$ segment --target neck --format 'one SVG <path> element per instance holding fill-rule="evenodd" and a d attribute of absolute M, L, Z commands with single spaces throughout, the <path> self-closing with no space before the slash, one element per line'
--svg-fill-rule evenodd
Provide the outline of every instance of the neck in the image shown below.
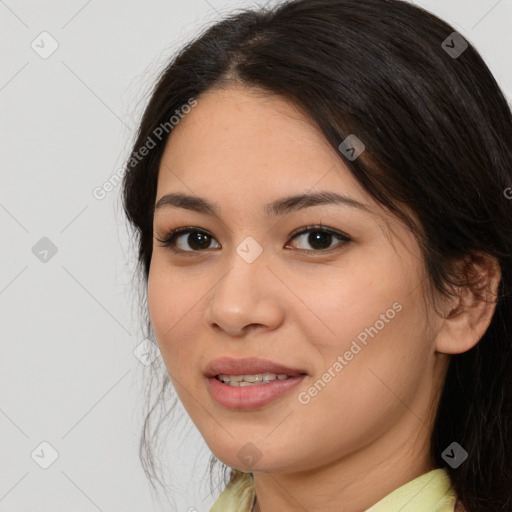
<path fill-rule="evenodd" d="M 277 510 L 297 511 L 312 510 L 320 512 L 338 512 L 340 501 L 344 504 L 343 510 L 347 512 L 366 510 L 396 489 L 417 477 L 436 468 L 429 459 L 429 437 L 425 434 L 424 439 L 401 437 L 409 440 L 408 444 L 402 443 L 398 453 L 390 448 L 389 453 L 383 453 L 381 444 L 377 442 L 372 446 L 366 446 L 361 451 L 325 467 L 297 473 L 283 473 L 253 472 L 255 489 L 257 497 L 252 512 L 271 512 Z M 388 446 L 396 447 L 397 443 L 392 443 Z"/>

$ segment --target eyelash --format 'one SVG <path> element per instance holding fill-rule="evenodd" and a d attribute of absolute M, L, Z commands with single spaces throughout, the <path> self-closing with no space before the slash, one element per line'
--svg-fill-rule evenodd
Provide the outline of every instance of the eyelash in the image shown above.
<path fill-rule="evenodd" d="M 204 234 L 210 236 L 214 240 L 216 239 L 206 231 L 193 227 L 182 227 L 170 231 L 163 240 L 156 238 L 163 248 L 165 247 L 178 254 L 183 254 L 187 256 L 192 256 L 196 253 L 208 251 L 210 249 L 196 250 L 191 250 L 185 251 L 180 249 L 176 249 L 175 242 L 178 237 L 185 234 L 196 233 Z M 330 234 L 341 239 L 341 242 L 332 247 L 325 249 L 315 250 L 297 249 L 297 251 L 304 253 L 319 253 L 324 254 L 342 246 L 351 241 L 349 237 L 343 233 L 336 230 L 326 228 L 320 224 L 321 225 L 310 226 L 306 226 L 295 231 L 290 236 L 290 241 L 308 232 L 317 232 Z"/>

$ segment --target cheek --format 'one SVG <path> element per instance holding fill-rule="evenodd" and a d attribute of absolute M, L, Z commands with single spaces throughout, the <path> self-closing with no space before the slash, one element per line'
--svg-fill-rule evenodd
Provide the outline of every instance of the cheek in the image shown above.
<path fill-rule="evenodd" d="M 362 448 L 392 427 L 409 409 L 403 404 L 413 404 L 425 380 L 425 370 L 428 359 L 428 343 L 420 329 L 412 304 L 402 297 L 402 309 L 379 330 L 374 331 L 366 337 L 366 344 L 361 343 L 357 337 L 358 332 L 367 333 L 364 329 L 375 325 L 375 313 L 381 313 L 379 307 L 361 319 L 355 319 L 348 316 L 339 317 L 335 330 L 339 335 L 336 343 L 319 344 L 315 347 L 321 362 L 316 368 L 316 373 L 298 399 L 296 418 L 300 418 L 296 426 L 305 445 L 315 446 L 317 450 L 327 446 L 325 453 L 312 453 L 310 457 L 331 457 L 333 452 L 348 452 Z M 319 447 L 317 439 L 320 427 L 325 444 Z M 426 386 L 420 397 L 429 390 Z M 410 406 L 414 410 L 422 407 Z"/>
<path fill-rule="evenodd" d="M 183 362 L 193 361 L 194 354 L 199 341 L 198 337 L 193 334 L 194 330 L 200 323 L 200 317 L 201 298 L 204 294 L 201 287 L 188 277 L 185 281 L 180 277 L 180 272 L 170 272 L 166 270 L 160 258 L 156 257 L 152 262 L 148 278 L 148 307 L 150 318 L 163 359 L 169 371 L 174 375 L 186 366 Z"/>
<path fill-rule="evenodd" d="M 311 324 L 316 330 L 316 339 L 324 339 L 327 344 L 342 348 L 338 345 L 344 340 L 350 345 L 350 340 L 376 323 L 379 331 L 386 330 L 391 323 L 397 323 L 404 315 L 397 310 L 406 308 L 409 314 L 420 305 L 413 291 L 419 288 L 418 278 L 410 277 L 415 275 L 414 270 L 407 267 L 393 254 L 379 248 L 379 251 L 367 251 L 366 253 L 358 253 L 356 259 L 343 261 L 343 266 L 333 265 L 326 267 L 325 273 L 316 275 L 314 279 L 309 276 L 301 277 L 301 281 L 296 287 L 308 291 L 304 301 L 317 316 Z M 379 254 L 379 258 L 375 258 L 375 252 Z M 307 323 L 302 325 L 307 329 Z M 307 318 L 312 318 L 309 313 Z M 384 315 L 383 321 L 380 315 Z"/>
<path fill-rule="evenodd" d="M 165 337 L 158 341 L 164 341 L 167 336 L 172 334 L 181 320 L 185 319 L 187 310 L 190 309 L 192 304 L 198 300 L 194 301 L 189 296 L 194 294 L 193 283 L 190 279 L 184 283 L 180 277 L 180 272 L 171 272 L 165 262 L 165 258 L 159 254 L 154 254 L 151 264 L 148 279 L 148 307 L 152 323 L 155 329 L 155 333 L 158 332 Z"/>
<path fill-rule="evenodd" d="M 348 380 L 364 395 L 374 393 L 384 387 L 377 377 L 382 375 L 383 381 L 400 386 L 410 384 L 421 374 L 430 349 L 429 332 L 423 303 L 421 274 L 414 265 L 415 261 L 401 259 L 391 250 L 381 250 L 377 259 L 374 254 L 367 258 L 363 258 L 346 266 L 346 271 L 338 269 L 331 272 L 331 278 L 308 283 L 308 296 L 322 322 L 301 323 L 312 343 L 321 363 L 315 368 L 317 377 L 330 369 L 339 376 L 332 388 L 344 388 Z M 334 368 L 339 355 L 344 358 L 343 369 L 338 365 Z"/>

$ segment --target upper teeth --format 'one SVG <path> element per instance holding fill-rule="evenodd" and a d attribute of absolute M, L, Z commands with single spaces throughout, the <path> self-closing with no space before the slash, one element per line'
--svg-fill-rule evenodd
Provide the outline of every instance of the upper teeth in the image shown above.
<path fill-rule="evenodd" d="M 259 382 L 267 382 L 272 381 L 277 379 L 282 380 L 290 378 L 285 374 L 263 373 L 264 374 L 242 375 L 223 375 L 225 374 L 218 375 L 218 379 L 224 382 L 246 382 L 250 383 Z"/>

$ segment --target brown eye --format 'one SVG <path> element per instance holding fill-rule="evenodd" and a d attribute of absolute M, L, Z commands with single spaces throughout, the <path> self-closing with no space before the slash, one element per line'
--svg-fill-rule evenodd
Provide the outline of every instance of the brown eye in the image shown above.
<path fill-rule="evenodd" d="M 197 228 L 189 227 L 183 227 L 171 231 L 163 240 L 157 239 L 163 247 L 169 247 L 173 252 L 180 253 L 191 253 L 203 252 L 207 250 L 212 249 L 211 243 L 216 239 L 208 233 Z M 340 232 L 318 226 L 308 226 L 293 233 L 291 240 L 304 238 L 305 243 L 309 245 L 312 249 L 299 247 L 298 250 L 302 252 L 326 252 L 351 240 L 348 236 Z M 217 241 L 217 246 L 212 248 L 218 249 L 221 248 Z M 290 247 L 288 243 L 286 247 Z"/>
<path fill-rule="evenodd" d="M 292 239 L 297 239 L 304 238 L 304 242 L 310 246 L 314 250 L 299 247 L 300 251 L 317 252 L 326 251 L 351 240 L 350 238 L 343 234 L 332 230 L 314 226 L 312 227 L 308 227 L 295 234 Z M 332 243 L 337 239 L 341 241 L 333 246 Z"/>
<path fill-rule="evenodd" d="M 210 246 L 212 241 L 215 240 L 211 235 L 201 230 L 194 228 L 180 228 L 170 232 L 168 236 L 163 240 L 156 239 L 165 247 L 168 247 L 177 252 L 196 252 L 211 248 Z"/>

